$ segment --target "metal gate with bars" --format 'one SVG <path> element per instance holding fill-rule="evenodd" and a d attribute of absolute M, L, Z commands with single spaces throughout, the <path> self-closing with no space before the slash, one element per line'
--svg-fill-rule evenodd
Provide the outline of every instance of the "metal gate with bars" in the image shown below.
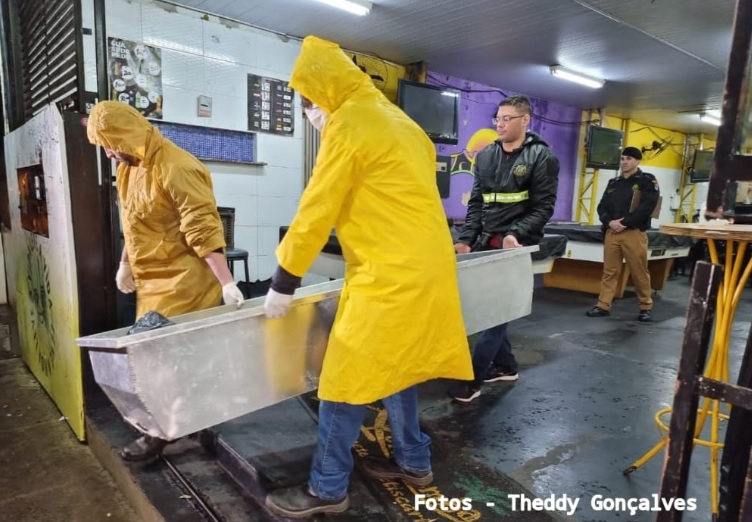
<path fill-rule="evenodd" d="M 8 115 L 13 129 L 21 125 L 48 104 L 55 103 L 62 109 L 80 110 L 80 102 L 84 87 L 81 10 L 80 0 L 10 0 L 3 6 L 7 11 L 4 15 L 4 45 L 9 46 L 10 50 L 6 57 L 10 62 L 6 70 L 12 74 L 7 84 L 12 92 L 7 93 L 13 102 L 9 104 L 14 113 Z"/>

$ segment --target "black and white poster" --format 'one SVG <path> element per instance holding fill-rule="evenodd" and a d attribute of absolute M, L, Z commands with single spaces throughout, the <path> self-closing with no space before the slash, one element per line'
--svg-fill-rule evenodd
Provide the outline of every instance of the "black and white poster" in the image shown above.
<path fill-rule="evenodd" d="M 163 94 L 162 87 L 162 78 L 161 49 L 135 42 L 114 38 L 108 38 L 108 74 L 110 89 L 110 99 L 126 103 L 134 107 L 148 118 L 162 119 Z"/>
<path fill-rule="evenodd" d="M 294 131 L 294 91 L 288 87 L 286 81 L 248 74 L 248 128 L 252 131 L 266 132 L 275 134 L 292 136 Z"/>

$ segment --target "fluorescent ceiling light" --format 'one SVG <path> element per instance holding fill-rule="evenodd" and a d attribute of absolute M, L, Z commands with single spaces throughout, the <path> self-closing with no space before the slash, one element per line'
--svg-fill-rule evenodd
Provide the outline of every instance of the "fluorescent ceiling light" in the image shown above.
<path fill-rule="evenodd" d="M 373 3 L 363 0 L 318 0 L 318 1 L 343 10 L 356 15 L 361 16 L 369 14 Z"/>
<path fill-rule="evenodd" d="M 458 95 L 458 94 L 453 92 L 447 91 L 441 91 L 441 95 L 447 96 L 450 97 L 457 97 Z"/>
<path fill-rule="evenodd" d="M 707 113 L 703 113 L 699 115 L 701 121 L 717 126 L 721 126 L 721 122 L 720 118 L 710 114 Z"/>
<path fill-rule="evenodd" d="M 559 65 L 550 65 L 550 71 L 553 76 L 580 84 L 592 88 L 599 88 L 604 85 L 605 81 L 601 79 L 595 78 L 578 73 L 562 67 Z"/>

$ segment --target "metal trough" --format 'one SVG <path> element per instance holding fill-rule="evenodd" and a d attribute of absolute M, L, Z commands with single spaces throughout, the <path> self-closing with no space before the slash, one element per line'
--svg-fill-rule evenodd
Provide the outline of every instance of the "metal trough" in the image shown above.
<path fill-rule="evenodd" d="M 314 260 L 309 270 L 309 273 L 331 278 L 336 279 L 343 278 L 345 270 L 345 262 L 343 256 L 333 253 L 322 251 Z M 560 254 L 553 257 L 547 257 L 540 259 L 532 259 L 533 274 L 541 274 L 550 273 L 553 269 L 554 262 L 556 258 L 560 257 Z M 487 255 L 487 252 L 482 253 Z"/>
<path fill-rule="evenodd" d="M 124 418 L 144 433 L 170 441 L 238 417 L 316 388 L 328 337 L 344 280 L 335 281 L 301 288 L 297 291 L 291 311 L 282 319 L 270 320 L 264 316 L 263 297 L 248 300 L 242 308 L 224 306 L 170 318 L 176 324 L 156 330 L 129 335 L 126 328 L 80 338 L 76 343 L 89 351 L 95 379 Z M 531 255 L 538 246 L 512 250 L 475 253 L 458 256 L 458 276 L 467 335 L 530 314 L 532 304 L 533 278 Z"/>

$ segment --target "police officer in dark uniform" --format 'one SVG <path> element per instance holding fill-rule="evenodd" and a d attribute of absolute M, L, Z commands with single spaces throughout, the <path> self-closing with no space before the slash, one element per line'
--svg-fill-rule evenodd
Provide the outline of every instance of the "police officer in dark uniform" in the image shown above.
<path fill-rule="evenodd" d="M 493 119 L 499 138 L 477 154 L 473 170 L 475 179 L 468 205 L 465 225 L 455 245 L 456 253 L 490 249 L 505 249 L 538 244 L 543 236 L 543 228 L 554 212 L 558 185 L 559 162 L 545 141 L 538 135 L 527 130 L 532 114 L 530 100 L 524 96 L 511 96 L 501 102 Z M 517 364 L 507 332 L 507 324 L 501 324 L 482 332 L 473 349 L 474 381 L 456 383 L 449 391 L 449 395 L 458 402 L 467 403 L 479 397 L 482 383 L 517 381 L 518 377 Z"/>
<path fill-rule="evenodd" d="M 660 193 L 657 180 L 652 174 L 641 171 L 639 166 L 642 155 L 640 150 L 634 147 L 626 147 L 621 154 L 621 175 L 610 180 L 597 208 L 604 232 L 604 254 L 603 273 L 598 301 L 597 305 L 585 313 L 589 317 L 608 317 L 624 259 L 632 276 L 639 302 L 640 311 L 637 319 L 641 322 L 651 322 L 651 311 L 653 305 L 650 278 L 647 261 L 648 239 L 645 231 L 650 228 L 652 216 L 658 202 Z"/>

